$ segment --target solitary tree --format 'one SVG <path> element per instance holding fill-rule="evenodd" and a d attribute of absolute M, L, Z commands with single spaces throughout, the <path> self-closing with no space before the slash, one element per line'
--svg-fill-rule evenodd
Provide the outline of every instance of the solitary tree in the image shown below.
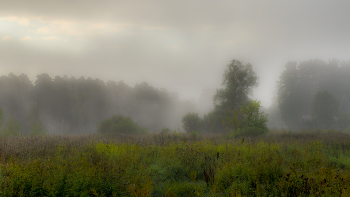
<path fill-rule="evenodd" d="M 235 108 L 240 107 L 241 105 L 249 102 L 249 96 L 252 92 L 253 88 L 258 85 L 258 78 L 256 74 L 253 70 L 251 64 L 244 64 L 237 60 L 232 60 L 225 71 L 223 75 L 223 80 L 222 84 L 223 88 L 217 90 L 213 98 L 215 108 L 211 112 L 204 116 L 205 124 L 208 129 L 213 130 L 220 130 L 225 131 L 225 126 L 221 123 L 225 120 L 227 112 L 235 110 Z"/>

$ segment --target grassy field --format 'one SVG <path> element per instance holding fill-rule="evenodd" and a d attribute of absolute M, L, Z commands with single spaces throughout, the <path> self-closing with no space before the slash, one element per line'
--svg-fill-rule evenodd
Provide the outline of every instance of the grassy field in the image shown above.
<path fill-rule="evenodd" d="M 350 133 L 337 131 L 306 131 L 300 132 L 272 131 L 264 136 L 232 138 L 228 135 L 185 135 L 178 133 L 141 135 L 105 136 L 92 135 L 88 136 L 61 136 L 0 138 L 0 196 L 157 196 L 350 196 Z"/>

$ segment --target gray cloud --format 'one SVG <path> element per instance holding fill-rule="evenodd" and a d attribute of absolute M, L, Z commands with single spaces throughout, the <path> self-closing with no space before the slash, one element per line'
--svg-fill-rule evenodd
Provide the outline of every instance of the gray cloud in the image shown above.
<path fill-rule="evenodd" d="M 349 59 L 349 38 L 350 28 L 347 24 L 350 17 L 348 10 L 350 2 L 317 0 L 305 1 L 278 1 L 274 0 L 258 1 L 183 1 L 80 1 L 52 1 L 26 0 L 12 1 L 2 0 L 0 8 L 0 74 L 6 74 L 11 71 L 27 73 L 33 77 L 38 73 L 46 72 L 52 75 L 67 75 L 98 77 L 107 80 L 124 80 L 132 84 L 147 81 L 152 85 L 178 91 L 183 98 L 198 97 L 205 87 L 213 88 L 220 86 L 222 74 L 226 66 L 233 58 L 252 63 L 255 70 L 260 78 L 260 85 L 253 95 L 265 105 L 269 104 L 276 81 L 286 62 L 291 60 L 300 61 L 312 58 L 320 58 L 326 60 L 330 58 Z"/>

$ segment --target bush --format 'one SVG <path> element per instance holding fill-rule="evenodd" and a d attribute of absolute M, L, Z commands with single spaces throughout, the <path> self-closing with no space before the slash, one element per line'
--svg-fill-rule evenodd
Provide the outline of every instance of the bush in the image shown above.
<path fill-rule="evenodd" d="M 241 108 L 230 112 L 232 116 L 227 116 L 227 122 L 224 122 L 225 125 L 231 128 L 233 133 L 235 134 L 242 135 L 254 135 L 261 134 L 265 133 L 269 131 L 266 124 L 267 120 L 267 116 L 263 112 L 259 112 L 260 106 L 260 101 L 255 100 L 250 102 L 248 106 L 244 105 L 241 106 Z"/>
<path fill-rule="evenodd" d="M 113 115 L 110 119 L 106 119 L 100 122 L 99 126 L 98 124 L 97 132 L 103 134 L 136 134 L 147 133 L 147 129 L 139 126 L 139 125 L 132 121 L 133 120 L 129 117 L 125 117 L 121 115 L 116 115 L 118 116 Z"/>
<path fill-rule="evenodd" d="M 202 120 L 198 115 L 197 113 L 189 113 L 182 117 L 182 119 L 183 127 L 185 131 L 185 132 L 189 133 L 193 131 L 200 131 L 202 126 Z"/>

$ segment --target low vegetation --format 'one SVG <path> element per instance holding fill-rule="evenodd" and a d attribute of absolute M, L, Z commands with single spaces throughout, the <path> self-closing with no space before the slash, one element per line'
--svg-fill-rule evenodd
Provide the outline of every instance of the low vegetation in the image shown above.
<path fill-rule="evenodd" d="M 155 134 L 127 135 L 123 134 L 107 135 L 30 137 L 0 137 L 0 196 L 349 196 L 350 180 L 350 133 L 338 131 L 328 131 L 316 130 L 303 132 L 271 131 L 264 135 L 254 135 L 234 138 L 228 135 L 201 134 L 193 135 L 184 133 L 180 131 Z"/>
<path fill-rule="evenodd" d="M 129 117 L 125 117 L 121 115 L 115 115 L 111 117 L 111 118 L 103 120 L 100 122 L 97 128 L 97 132 L 101 134 L 143 134 L 147 133 L 147 129 L 140 126 L 136 123 Z"/>
<path fill-rule="evenodd" d="M 269 129 L 268 129 L 266 124 L 268 115 L 264 114 L 264 112 L 260 112 L 260 101 L 250 101 L 248 105 L 243 104 L 241 107 L 229 112 L 232 115 L 228 115 L 226 119 L 223 123 L 231 129 L 231 133 L 234 135 L 246 136 L 249 135 L 260 135 L 269 132 Z"/>

